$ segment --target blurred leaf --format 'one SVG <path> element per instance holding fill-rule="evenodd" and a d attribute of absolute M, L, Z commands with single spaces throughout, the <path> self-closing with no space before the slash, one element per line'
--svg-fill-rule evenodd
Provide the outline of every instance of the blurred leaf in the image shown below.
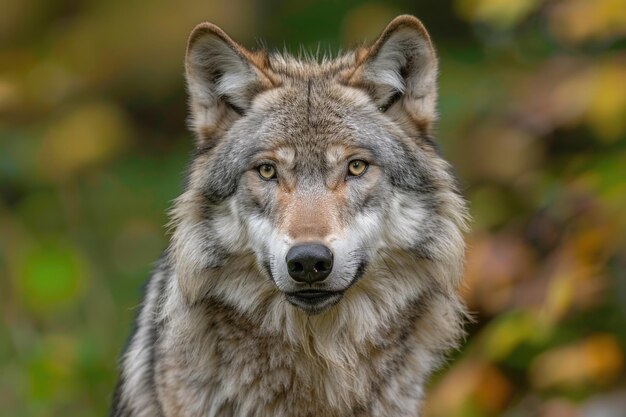
<path fill-rule="evenodd" d="M 72 391 L 72 379 L 76 354 L 76 348 L 74 340 L 66 335 L 54 334 L 50 334 L 45 337 L 34 353 L 32 358 L 29 359 L 28 370 L 30 385 L 30 395 L 33 400 L 42 400 L 49 401 L 55 398 L 61 400 L 60 396 L 68 397 Z"/>
<path fill-rule="evenodd" d="M 471 202 L 470 208 L 473 221 L 474 221 L 474 230 L 483 230 L 492 228 L 507 221 L 511 214 L 511 210 L 507 205 L 507 196 L 503 193 L 501 188 L 492 186 L 483 186 L 471 192 L 468 196 Z"/>
<path fill-rule="evenodd" d="M 605 62 L 599 65 L 597 69 L 595 88 L 590 100 L 588 109 L 586 115 L 586 119 L 594 131 L 598 138 L 604 141 L 615 141 L 626 136 L 626 88 L 621 88 L 617 86 L 626 86 L 626 56 L 622 56 L 621 59 L 615 60 L 609 63 Z M 624 8 L 621 10 L 626 10 L 626 1 L 624 1 Z"/>
<path fill-rule="evenodd" d="M 65 114 L 47 130 L 38 156 L 40 172 L 44 176 L 59 180 L 64 180 L 85 168 L 105 161 L 118 153 L 127 143 L 131 135 L 129 125 L 123 112 L 113 105 L 99 102 L 93 102 L 81 105 Z"/>
<path fill-rule="evenodd" d="M 509 313 L 498 318 L 490 323 L 481 333 L 479 337 L 480 346 L 485 357 L 490 360 L 496 362 L 504 359 L 517 347 L 522 343 L 541 337 L 541 333 L 545 331 L 540 328 L 533 314 L 523 311 L 519 311 Z"/>
<path fill-rule="evenodd" d="M 599 39 L 626 34 L 626 0 L 559 0 L 550 10 L 549 14 L 550 22 L 550 28 L 555 36 L 565 41 L 575 43 L 593 39 Z"/>
<path fill-rule="evenodd" d="M 614 337 L 608 334 L 596 334 L 586 338 L 580 342 L 550 350 L 537 357 L 533 362 L 529 371 L 532 384 L 539 389 L 544 389 L 557 387 L 566 388 L 572 388 L 588 383 L 603 385 L 611 382 L 621 373 L 624 363 L 624 357 L 620 346 Z"/>
<path fill-rule="evenodd" d="M 368 40 L 375 39 L 389 22 L 392 19 L 400 13 L 392 5 L 379 2 L 370 2 L 355 7 L 346 14 L 342 27 L 342 32 L 343 44 L 352 47 L 360 44 Z"/>
<path fill-rule="evenodd" d="M 474 165 L 473 175 L 482 179 L 490 179 L 500 182 L 513 182 L 523 174 L 539 166 L 543 159 L 544 154 L 543 143 L 537 140 L 530 132 L 500 123 L 495 124 L 485 123 L 468 134 L 462 146 L 466 149 L 466 157 L 472 161 L 481 161 Z"/>
<path fill-rule="evenodd" d="M 539 132 L 550 132 L 560 128 L 571 128 L 583 123 L 588 123 L 598 139 L 613 142 L 626 135 L 626 93 L 624 89 L 616 87 L 626 84 L 626 56 L 617 55 L 611 59 L 590 61 L 565 57 L 558 57 L 549 61 L 520 88 L 520 98 L 518 106 L 519 116 L 524 124 Z"/>
<path fill-rule="evenodd" d="M 503 374 L 494 366 L 484 361 L 473 358 L 466 358 L 453 366 L 432 390 L 427 398 L 427 402 L 424 412 L 424 417 L 465 416 L 473 416 L 475 411 L 478 415 L 494 414 L 503 409 L 510 397 L 512 388 L 511 384 Z"/>
<path fill-rule="evenodd" d="M 525 281 L 531 276 L 535 264 L 532 254 L 520 239 L 515 236 L 504 234 L 475 234 L 469 244 L 470 249 L 466 263 L 465 284 L 462 291 L 464 298 L 472 310 L 477 310 L 486 315 L 495 315 L 511 307 L 514 300 L 514 286 L 519 282 Z"/>
<path fill-rule="evenodd" d="M 182 85 L 183 59 L 186 39 L 192 27 L 203 21 L 209 20 L 220 25 L 231 35 L 243 41 L 252 36 L 254 8 L 250 0 L 229 0 L 227 4 L 213 0 L 186 0 L 183 7 L 174 2 L 164 0 L 142 1 L 114 1 L 94 1 L 84 7 L 78 18 L 54 27 L 49 40 L 52 55 L 65 67 L 80 78 L 86 86 L 102 86 L 111 83 L 122 83 L 130 88 L 129 93 L 140 93 L 159 98 Z"/>
<path fill-rule="evenodd" d="M 460 16 L 468 20 L 487 24 L 497 29 L 508 29 L 530 14 L 543 0 L 455 0 L 455 6 Z"/>
<path fill-rule="evenodd" d="M 572 127 L 580 123 L 587 108 L 594 86 L 594 73 L 591 64 L 585 60 L 562 56 L 558 56 L 549 60 L 522 82 L 518 88 L 519 95 L 516 99 L 516 104 L 519 114 L 519 118 L 534 131 L 546 134 L 562 127 Z"/>
<path fill-rule="evenodd" d="M 85 284 L 84 280 L 85 274 L 83 263 L 77 253 L 69 246 L 55 242 L 32 249 L 26 253 L 20 263 L 20 274 L 19 279 L 16 283 L 22 298 L 28 307 L 35 311 L 44 312 L 75 301 L 80 294 Z"/>
<path fill-rule="evenodd" d="M 9 80 L 4 79 L 0 79 L 0 112 L 4 111 L 8 108 L 13 106 L 16 101 L 18 101 L 17 94 L 18 96 L 18 90 L 15 84 Z"/>

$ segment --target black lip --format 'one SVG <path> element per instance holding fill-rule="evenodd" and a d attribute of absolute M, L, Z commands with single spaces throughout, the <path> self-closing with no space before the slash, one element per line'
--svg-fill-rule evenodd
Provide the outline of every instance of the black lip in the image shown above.
<path fill-rule="evenodd" d="M 288 293 L 288 295 L 304 300 L 314 301 L 318 300 L 322 300 L 334 295 L 338 293 L 333 291 L 309 290 L 300 291 Z"/>
<path fill-rule="evenodd" d="M 343 293 L 339 291 L 304 290 L 301 291 L 286 293 L 286 297 L 289 302 L 295 306 L 300 308 L 311 314 L 316 314 L 336 304 L 342 297 Z"/>

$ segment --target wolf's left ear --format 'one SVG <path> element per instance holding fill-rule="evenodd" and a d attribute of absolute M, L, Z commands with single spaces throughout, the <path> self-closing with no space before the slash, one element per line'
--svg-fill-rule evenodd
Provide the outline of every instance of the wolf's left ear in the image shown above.
<path fill-rule="evenodd" d="M 409 15 L 401 15 L 392 20 L 371 47 L 357 51 L 355 67 L 347 79 L 347 83 L 352 86 L 362 88 L 368 91 L 381 111 L 385 111 L 396 103 L 401 103 L 414 121 L 427 129 L 436 118 L 437 87 L 436 82 L 438 65 L 435 51 L 427 31 L 418 19 Z"/>
<path fill-rule="evenodd" d="M 195 27 L 189 38 L 185 62 L 187 86 L 190 95 L 191 117 L 191 127 L 195 132 L 201 144 L 211 139 L 229 127 L 231 123 L 244 113 L 249 107 L 255 95 L 266 89 L 272 88 L 276 84 L 266 67 L 267 55 L 263 52 L 251 52 L 238 44 L 216 25 L 209 23 L 202 23 Z"/>

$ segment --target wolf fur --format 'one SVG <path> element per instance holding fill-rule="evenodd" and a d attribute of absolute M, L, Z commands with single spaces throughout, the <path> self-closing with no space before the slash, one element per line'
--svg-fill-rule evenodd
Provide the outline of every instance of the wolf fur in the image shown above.
<path fill-rule="evenodd" d="M 411 15 L 394 18 L 375 43 L 332 58 L 299 57 L 244 49 L 213 24 L 201 23 L 190 35 L 186 58 L 186 74 L 191 110 L 190 125 L 196 136 L 197 149 L 191 161 L 186 188 L 171 210 L 172 241 L 148 282 L 135 330 L 124 353 L 112 411 L 114 417 L 273 417 L 418 416 L 426 379 L 461 336 L 465 310 L 456 293 L 462 275 L 464 252 L 463 232 L 466 227 L 466 204 L 457 189 L 450 167 L 439 154 L 431 135 L 436 116 L 437 59 L 429 37 L 421 23 Z M 335 264 L 328 278 L 309 287 L 333 292 L 329 300 L 308 308 L 288 297 L 304 285 L 291 279 L 284 260 L 289 248 L 300 242 L 320 242 L 332 250 Z M 369 164 L 361 176 L 349 176 L 346 165 L 356 159 Z M 268 180 L 259 177 L 258 166 L 271 163 L 278 177 Z"/>

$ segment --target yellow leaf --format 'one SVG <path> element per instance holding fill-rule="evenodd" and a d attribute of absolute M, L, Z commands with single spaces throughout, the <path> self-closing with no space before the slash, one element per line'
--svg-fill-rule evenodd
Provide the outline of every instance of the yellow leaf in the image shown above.
<path fill-rule="evenodd" d="M 456 0 L 455 5 L 458 12 L 461 17 L 467 20 L 485 23 L 498 29 L 505 29 L 510 28 L 529 15 L 543 0 Z"/>
<path fill-rule="evenodd" d="M 573 288 L 575 276 L 568 274 L 573 271 L 564 270 L 562 275 L 558 275 L 552 278 L 548 287 L 545 301 L 542 312 L 543 313 L 542 318 L 549 324 L 553 324 L 563 317 L 570 308 L 573 302 L 574 290 Z"/>
<path fill-rule="evenodd" d="M 601 39 L 616 36 L 622 36 L 626 34 L 626 0 L 562 0 L 550 9 L 549 20 L 551 30 L 557 38 L 567 42 L 577 43 L 592 39 Z"/>
<path fill-rule="evenodd" d="M 490 360 L 497 361 L 504 359 L 517 347 L 522 343 L 535 337 L 538 330 L 536 321 L 530 312 L 520 312 L 518 313 L 512 313 L 497 319 L 489 324 L 484 330 L 481 337 L 482 347 L 484 356 Z"/>
<path fill-rule="evenodd" d="M 614 381 L 620 374 L 624 363 L 623 352 L 614 336 L 607 334 L 595 334 L 580 342 L 550 350 L 540 355 L 532 362 L 530 370 L 530 379 L 533 386 L 538 389 L 544 389 L 558 387 L 575 387 L 590 383 L 605 384 Z"/>
<path fill-rule="evenodd" d="M 75 174 L 84 168 L 104 161 L 117 154 L 126 143 L 130 136 L 129 127 L 123 114 L 118 108 L 106 103 L 89 103 L 70 111 L 48 129 L 44 136 L 43 141 L 38 157 L 40 171 L 44 176 L 62 180 Z"/>
<path fill-rule="evenodd" d="M 626 87 L 626 61 L 620 62 L 617 60 L 611 64 L 602 65 L 598 68 L 595 85 L 585 117 L 590 126 L 599 139 L 606 141 L 613 141 L 623 137 L 626 133 Z"/>

